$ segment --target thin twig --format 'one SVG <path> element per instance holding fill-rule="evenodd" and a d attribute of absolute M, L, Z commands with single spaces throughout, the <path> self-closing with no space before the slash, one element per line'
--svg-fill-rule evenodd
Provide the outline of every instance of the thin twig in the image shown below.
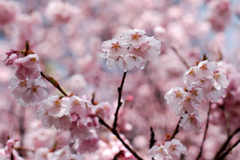
<path fill-rule="evenodd" d="M 114 115 L 115 115 L 115 118 L 113 124 L 113 129 L 115 130 L 117 126 L 118 114 L 120 108 L 122 104 L 121 99 L 123 86 L 127 72 L 128 71 L 124 72 L 122 79 L 122 81 L 120 87 L 118 89 L 118 95 L 119 93 L 118 98 L 118 105 L 116 111 Z"/>
<path fill-rule="evenodd" d="M 94 104 L 95 97 L 95 93 L 96 92 L 92 93 L 92 97 L 91 101 L 94 106 L 95 102 Z"/>
<path fill-rule="evenodd" d="M 230 126 L 229 121 L 230 121 L 228 112 L 226 110 L 224 106 L 224 104 L 220 106 L 218 106 L 222 109 L 225 119 L 225 123 L 228 137 L 230 134 Z"/>
<path fill-rule="evenodd" d="M 232 134 L 228 136 L 227 140 L 225 142 L 221 147 L 217 153 L 216 154 L 214 158 L 215 159 L 224 151 L 229 143 L 233 136 L 239 132 L 240 132 L 240 127 L 238 127 Z"/>
<path fill-rule="evenodd" d="M 210 101 L 209 108 L 207 116 L 207 120 L 205 129 L 203 138 L 199 153 L 196 159 L 197 160 L 201 157 L 202 152 L 203 148 L 203 145 L 205 141 L 207 132 L 209 125 L 209 116 L 211 111 L 211 107 L 212 103 Z"/>
<path fill-rule="evenodd" d="M 140 157 L 137 153 L 137 152 L 132 149 L 129 145 L 124 142 L 124 141 L 120 136 L 120 134 L 115 130 L 117 129 L 112 128 L 102 119 L 98 116 L 99 120 L 99 122 L 103 125 L 115 135 L 122 143 L 125 147 L 126 148 L 139 160 L 143 160 L 144 159 Z"/>
<path fill-rule="evenodd" d="M 41 71 L 41 76 L 51 83 L 54 87 L 58 89 L 64 96 L 68 96 L 67 95 L 62 89 L 56 80 L 51 77 L 46 75 Z"/>
<path fill-rule="evenodd" d="M 174 131 L 174 132 L 170 138 L 170 140 L 174 138 L 175 136 L 179 131 L 179 124 L 182 118 L 180 118 L 178 122 Z"/>
<path fill-rule="evenodd" d="M 184 59 L 178 52 L 176 48 L 172 46 L 171 48 L 178 57 L 180 59 L 187 69 L 191 68 L 190 67 Z"/>
<path fill-rule="evenodd" d="M 237 146 L 240 141 L 240 138 L 238 141 L 234 143 L 232 147 L 231 147 L 219 157 L 216 159 L 213 160 L 223 160 L 225 156 L 226 156 L 231 152 L 233 148 Z"/>
<path fill-rule="evenodd" d="M 34 150 L 22 147 L 14 147 L 15 150 L 27 151 L 34 152 L 36 151 Z"/>
<path fill-rule="evenodd" d="M 154 138 L 155 138 L 155 133 L 154 135 L 153 129 L 154 128 L 150 127 L 151 135 L 149 148 L 150 150 L 156 141 Z"/>

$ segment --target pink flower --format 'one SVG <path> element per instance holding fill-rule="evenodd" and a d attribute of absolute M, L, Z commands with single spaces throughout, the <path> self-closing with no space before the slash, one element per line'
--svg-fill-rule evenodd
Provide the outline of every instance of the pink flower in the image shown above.
<path fill-rule="evenodd" d="M 183 115 L 183 119 L 182 117 L 180 124 L 179 122 L 179 125 L 182 126 L 184 131 L 188 131 L 188 132 L 193 130 L 193 131 L 197 133 L 198 132 L 201 130 L 201 122 L 203 122 L 202 118 L 199 115 L 197 110 L 194 111 L 194 112 L 186 114 Z"/>
<path fill-rule="evenodd" d="M 99 139 L 100 138 L 93 136 L 90 137 L 84 140 L 79 142 L 79 146 L 77 150 L 77 151 L 82 154 L 87 152 L 90 153 L 96 152 L 99 148 L 99 143 L 98 145 Z"/>
<path fill-rule="evenodd" d="M 85 158 L 83 156 L 75 154 L 72 154 L 70 149 L 69 146 L 66 146 L 61 149 L 57 150 L 51 154 L 51 157 L 50 155 L 49 159 L 54 160 L 85 160 Z"/>
<path fill-rule="evenodd" d="M 8 139 L 6 143 L 5 149 L 5 153 L 8 155 L 12 155 L 11 154 L 13 151 L 13 146 L 15 145 L 15 141 L 16 142 L 20 139 L 15 139 L 15 140 L 11 138 L 12 139 Z"/>
<path fill-rule="evenodd" d="M 12 91 L 12 95 L 17 99 L 20 104 L 21 105 L 26 107 L 27 106 L 35 106 L 40 103 L 45 99 L 47 98 L 48 94 L 47 90 L 46 89 L 47 86 L 45 82 L 41 79 L 24 80 L 20 80 L 15 77 L 8 82 L 10 83 L 9 87 Z"/>
<path fill-rule="evenodd" d="M 220 87 L 224 88 L 228 88 L 227 87 L 229 84 L 228 80 L 227 80 L 225 75 L 224 75 L 220 72 L 219 71 L 215 71 L 213 77 L 216 81 Z"/>
<path fill-rule="evenodd" d="M 167 141 L 164 143 L 164 147 L 165 147 L 168 153 L 172 158 L 172 160 L 179 160 L 182 153 L 183 154 L 187 154 L 187 149 L 180 141 L 176 139 L 172 139 L 171 141 Z"/>
<path fill-rule="evenodd" d="M 37 65 L 37 67 L 35 68 L 27 68 L 22 66 L 18 68 L 15 74 L 15 75 L 18 79 L 23 80 L 28 78 L 29 79 L 36 79 L 40 77 L 41 68 Z"/>
<path fill-rule="evenodd" d="M 183 88 L 179 87 L 175 87 L 173 88 L 165 94 L 164 98 L 166 99 L 168 104 L 170 103 L 173 107 L 176 106 L 178 106 L 185 96 L 186 94 L 186 92 Z"/>
<path fill-rule="evenodd" d="M 108 119 L 110 118 L 111 108 L 111 104 L 110 106 L 109 102 L 101 102 L 97 104 L 98 105 L 93 106 L 94 110 L 94 113 L 104 119 Z"/>
<path fill-rule="evenodd" d="M 0 1 L 0 26 L 2 26 L 12 22 L 12 20 L 13 22 L 15 18 L 18 11 L 18 9 L 16 3 L 13 1 L 8 1 L 2 0 L 4 1 Z"/>
<path fill-rule="evenodd" d="M 81 140 L 81 141 L 88 138 L 89 137 L 95 132 L 94 128 L 91 128 L 87 126 L 82 124 L 83 123 L 72 123 L 71 126 L 70 130 L 71 132 L 71 137 L 74 141 L 76 138 L 80 138 L 78 139 Z"/>
<path fill-rule="evenodd" d="M 114 39 L 106 41 L 103 42 L 102 47 L 102 48 L 105 53 L 104 53 L 101 55 L 103 59 L 104 58 L 116 59 L 120 56 L 123 56 L 127 54 L 127 49 L 129 46 L 130 45 L 121 39 L 118 39 L 114 38 Z"/>
<path fill-rule="evenodd" d="M 5 66 L 9 66 L 13 64 L 16 59 L 20 56 L 22 56 L 20 52 L 15 50 L 11 50 L 11 51 L 6 53 L 7 55 L 8 56 L 4 59 L 3 63 Z"/>
<path fill-rule="evenodd" d="M 198 71 L 198 77 L 201 78 L 205 77 L 212 76 L 214 72 L 217 68 L 217 67 L 216 63 L 212 62 L 209 62 L 207 60 L 200 62 L 198 65 L 199 70 Z"/>
<path fill-rule="evenodd" d="M 18 67 L 22 66 L 28 68 L 36 68 L 38 63 L 39 63 L 39 58 L 37 54 L 29 54 L 28 56 L 19 58 L 14 62 L 14 65 Z"/>
<path fill-rule="evenodd" d="M 153 37 L 147 37 L 146 40 L 148 43 L 148 55 L 147 59 L 150 61 L 157 58 L 161 52 L 160 49 L 161 49 L 161 45 L 160 41 L 156 39 Z"/>
<path fill-rule="evenodd" d="M 58 118 L 62 117 L 64 115 L 69 115 L 70 113 L 70 107 L 68 103 L 69 99 L 70 98 L 65 97 L 61 99 L 59 99 L 59 96 L 51 96 L 43 102 L 41 107 L 39 108 L 43 108 L 48 115 Z"/>
<path fill-rule="evenodd" d="M 168 152 L 166 148 L 164 147 L 166 146 L 160 145 L 154 145 L 148 152 L 150 156 L 154 158 L 156 160 L 167 160 L 171 158 L 168 154 Z"/>
<path fill-rule="evenodd" d="M 128 30 L 121 35 L 121 38 L 126 41 L 130 44 L 132 44 L 134 47 L 139 48 L 139 46 L 140 46 L 143 39 L 146 38 L 144 35 L 146 32 L 144 30 L 138 29 L 130 30 L 130 29 Z"/>
<path fill-rule="evenodd" d="M 102 48 L 105 53 L 101 53 L 100 56 L 103 58 L 107 58 L 107 65 L 110 69 L 111 68 L 118 64 L 119 66 L 124 72 L 128 70 L 132 70 L 135 66 L 138 68 L 143 69 L 145 66 L 147 61 L 153 60 L 153 59 L 157 58 L 160 53 L 160 49 L 161 45 L 160 42 L 153 37 L 150 37 L 144 36 L 145 32 L 144 30 L 135 29 L 133 30 L 127 30 L 129 31 L 123 33 L 120 40 L 118 39 L 114 39 L 107 41 L 103 42 L 102 47 Z"/>
<path fill-rule="evenodd" d="M 127 66 L 125 60 L 125 58 L 121 56 L 120 56 L 116 59 L 107 59 L 106 65 L 108 66 L 106 67 L 112 68 L 118 64 L 118 65 L 125 73 L 127 70 Z"/>
<path fill-rule="evenodd" d="M 197 73 L 199 69 L 199 68 L 195 66 L 196 67 L 192 67 L 185 72 L 183 78 L 184 82 L 186 85 L 190 85 L 192 83 L 197 80 L 198 76 L 198 73 Z"/>
<path fill-rule="evenodd" d="M 78 8 L 68 3 L 59 1 L 50 1 L 47 6 L 45 13 L 47 18 L 49 18 L 51 21 L 61 23 L 67 23 L 74 15 L 78 13 Z"/>
<path fill-rule="evenodd" d="M 135 66 L 140 69 L 144 69 L 147 61 L 143 59 L 139 56 L 134 55 L 130 54 L 128 54 L 127 56 L 126 54 L 125 60 L 126 66 L 126 70 L 132 70 Z"/>
<path fill-rule="evenodd" d="M 92 105 L 90 101 L 79 97 L 75 95 L 73 95 L 70 99 L 71 110 L 70 111 L 71 114 L 76 114 L 78 116 L 83 118 L 86 117 L 89 112 L 92 108 Z"/>
<path fill-rule="evenodd" d="M 207 95 L 208 100 L 212 102 L 217 102 L 220 98 L 221 97 L 225 97 L 225 89 L 223 88 L 217 89 L 219 88 L 213 87 L 209 93 Z"/>
<path fill-rule="evenodd" d="M 43 102 L 41 107 L 37 110 L 36 114 L 38 119 L 41 119 L 43 127 L 51 127 L 52 125 L 57 129 L 70 129 L 72 121 L 72 116 L 71 118 L 70 111 L 69 98 L 67 97 L 65 97 L 61 99 L 60 100 L 58 96 L 50 96 L 48 99 Z"/>
<path fill-rule="evenodd" d="M 39 57 L 35 54 L 30 54 L 28 56 L 16 59 L 13 64 L 15 66 L 18 68 L 15 75 L 16 75 L 16 77 L 22 80 L 27 79 L 35 79 L 39 77 L 40 76 L 41 68 L 40 69 L 38 62 L 39 64 Z"/>
<path fill-rule="evenodd" d="M 148 42 L 144 42 L 146 43 L 141 43 L 139 47 L 136 47 L 132 46 L 134 45 L 130 46 L 129 50 L 129 54 L 133 54 L 134 55 L 142 58 L 143 59 L 147 59 L 148 55 L 148 49 L 149 47 Z"/>

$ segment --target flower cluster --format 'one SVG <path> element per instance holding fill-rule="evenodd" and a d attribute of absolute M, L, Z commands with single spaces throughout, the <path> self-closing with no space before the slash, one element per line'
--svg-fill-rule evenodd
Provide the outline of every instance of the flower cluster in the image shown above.
<path fill-rule="evenodd" d="M 96 105 L 92 105 L 91 101 L 87 100 L 86 97 L 81 98 L 75 95 L 71 95 L 70 97 L 64 97 L 62 98 L 58 96 L 51 96 L 41 104 L 43 105 L 38 109 L 37 114 L 38 119 L 41 119 L 42 123 L 44 127 L 49 127 L 53 126 L 57 129 L 70 130 L 72 139 L 74 140 L 79 139 L 79 143 L 78 152 L 81 153 L 90 152 L 94 152 L 99 149 L 98 144 L 99 139 L 96 130 L 99 125 L 97 114 L 103 118 L 110 118 L 110 104 L 106 102 L 102 102 Z"/>
<path fill-rule="evenodd" d="M 145 66 L 147 61 L 150 61 L 158 57 L 160 53 L 160 47 L 161 45 L 159 41 L 153 37 L 149 37 L 145 35 L 145 30 L 135 29 L 133 30 L 129 30 L 125 32 L 122 34 L 120 39 L 114 38 L 114 39 L 103 42 L 102 46 L 102 50 L 105 52 L 100 55 L 103 58 L 107 58 L 107 62 L 106 63 L 109 68 L 114 67 L 117 63 L 123 71 L 132 70 L 135 66 L 138 68 L 143 69 Z"/>
<path fill-rule="evenodd" d="M 155 160 L 176 160 L 180 159 L 181 154 L 187 154 L 187 149 L 180 141 L 176 139 L 172 139 L 171 141 L 167 141 L 165 142 L 161 145 L 154 145 L 149 151 L 150 156 L 153 157 L 154 157 Z"/>
<path fill-rule="evenodd" d="M 47 90 L 46 89 L 47 86 L 43 79 L 41 79 L 41 75 L 40 74 L 41 70 L 39 64 L 39 56 L 31 51 L 26 51 L 28 52 L 22 51 L 23 52 L 13 50 L 7 53 L 6 52 L 7 56 L 3 62 L 4 66 L 12 66 L 17 69 L 15 76 L 8 82 L 10 83 L 9 87 L 12 91 L 12 95 L 17 99 L 18 104 L 25 107 L 30 106 L 35 106 L 37 105 L 45 99 L 47 98 L 48 94 Z"/>
<path fill-rule="evenodd" d="M 9 87 L 12 91 L 12 95 L 17 99 L 19 105 L 26 106 L 35 106 L 41 103 L 40 107 L 36 113 L 38 119 L 41 119 L 42 125 L 45 127 L 50 127 L 54 126 L 57 130 L 70 130 L 72 139 L 74 140 L 79 139 L 78 153 L 91 152 L 95 152 L 99 147 L 99 139 L 96 130 L 97 127 L 99 127 L 99 121 L 97 116 L 106 119 L 110 118 L 110 104 L 107 102 L 102 102 L 95 105 L 84 96 L 81 98 L 73 94 L 65 97 L 61 97 L 54 95 L 48 97 L 48 93 L 46 89 L 47 86 L 43 79 L 41 79 L 41 70 L 39 64 L 39 58 L 36 54 L 31 51 L 13 51 L 7 52 L 7 56 L 3 62 L 4 66 L 12 66 L 18 69 L 17 70 L 15 76 L 9 81 L 10 83 Z"/>
<path fill-rule="evenodd" d="M 185 89 L 178 87 L 173 88 L 165 94 L 165 99 L 167 99 L 167 103 L 170 103 L 176 115 L 182 117 L 180 124 L 183 128 L 183 130 L 188 131 L 193 131 L 198 132 L 202 129 L 200 123 L 203 119 L 199 116 L 197 108 L 202 105 L 202 101 L 206 101 L 217 102 L 220 98 L 225 96 L 225 90 L 229 83 L 228 82 L 225 75 L 224 75 L 219 71 L 217 69 L 217 65 L 213 62 L 209 62 L 206 60 L 201 62 L 196 66 L 192 67 L 186 71 L 183 77 L 184 82 L 186 85 Z"/>

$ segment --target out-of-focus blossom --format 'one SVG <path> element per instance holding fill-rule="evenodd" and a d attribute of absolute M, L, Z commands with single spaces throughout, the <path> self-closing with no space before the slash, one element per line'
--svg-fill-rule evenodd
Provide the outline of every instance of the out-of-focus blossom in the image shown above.
<path fill-rule="evenodd" d="M 69 21 L 74 15 L 74 14 L 78 13 L 78 8 L 73 5 L 70 4 L 66 2 L 56 1 L 50 1 L 48 4 L 45 12 L 46 16 L 47 17 L 52 21 L 60 23 L 65 23 Z"/>
<path fill-rule="evenodd" d="M 50 155 L 49 160 L 84 160 L 86 159 L 82 156 L 78 154 L 72 154 L 70 149 L 69 146 L 66 146 L 54 152 Z"/>
<path fill-rule="evenodd" d="M 2 0 L 0 3 L 0 26 L 6 25 L 7 24 L 13 22 L 18 12 L 18 8 L 16 2 L 12 1 L 10 1 Z"/>

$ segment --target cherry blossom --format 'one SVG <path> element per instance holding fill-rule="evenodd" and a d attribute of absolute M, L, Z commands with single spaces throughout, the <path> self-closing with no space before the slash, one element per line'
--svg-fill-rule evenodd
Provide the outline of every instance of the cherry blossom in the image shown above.
<path fill-rule="evenodd" d="M 56 127 L 58 129 L 69 129 L 71 126 L 72 117 L 70 115 L 70 106 L 68 105 L 69 101 L 69 98 L 65 98 L 60 99 L 60 97 L 56 96 L 50 96 L 49 98 L 44 101 L 43 102 L 41 106 L 36 113 L 39 120 L 40 118 L 44 127 L 51 127 L 52 125 Z"/>
<path fill-rule="evenodd" d="M 173 160 L 177 160 L 180 159 L 181 154 L 187 154 L 187 149 L 180 141 L 176 139 L 172 139 L 171 141 L 166 141 L 164 144 L 164 146 Z"/>
<path fill-rule="evenodd" d="M 152 147 L 148 152 L 151 157 L 154 157 L 154 159 L 159 160 L 166 160 L 171 159 L 170 155 L 168 153 L 167 148 L 166 150 L 165 146 L 161 145 L 156 145 Z"/>
<path fill-rule="evenodd" d="M 24 80 L 20 80 L 15 77 L 8 82 L 10 83 L 9 88 L 10 89 L 12 90 L 12 95 L 18 100 L 19 104 L 26 107 L 27 106 L 34 106 L 40 103 L 47 98 L 48 94 L 47 90 L 46 89 L 47 86 L 45 82 L 41 79 Z"/>
<path fill-rule="evenodd" d="M 141 69 L 145 68 L 146 62 L 154 59 L 157 58 L 160 53 L 160 49 L 161 45 L 160 42 L 153 37 L 148 37 L 144 35 L 146 31 L 138 29 L 133 29 L 135 30 L 129 30 L 123 33 L 122 34 L 120 39 L 115 39 L 117 38 L 111 39 L 113 40 L 104 41 L 102 45 L 102 50 L 105 52 L 100 54 L 100 57 L 105 58 L 107 58 L 107 66 L 111 68 L 118 64 L 119 66 L 124 72 L 128 70 L 132 70 L 135 66 L 140 69 Z"/>
<path fill-rule="evenodd" d="M 203 120 L 199 115 L 197 110 L 194 111 L 194 112 L 186 114 L 183 115 L 183 119 L 182 117 L 180 124 L 179 122 L 179 125 L 182 126 L 184 131 L 193 131 L 197 133 L 202 129 L 201 126 L 201 122 L 203 122 Z"/>

